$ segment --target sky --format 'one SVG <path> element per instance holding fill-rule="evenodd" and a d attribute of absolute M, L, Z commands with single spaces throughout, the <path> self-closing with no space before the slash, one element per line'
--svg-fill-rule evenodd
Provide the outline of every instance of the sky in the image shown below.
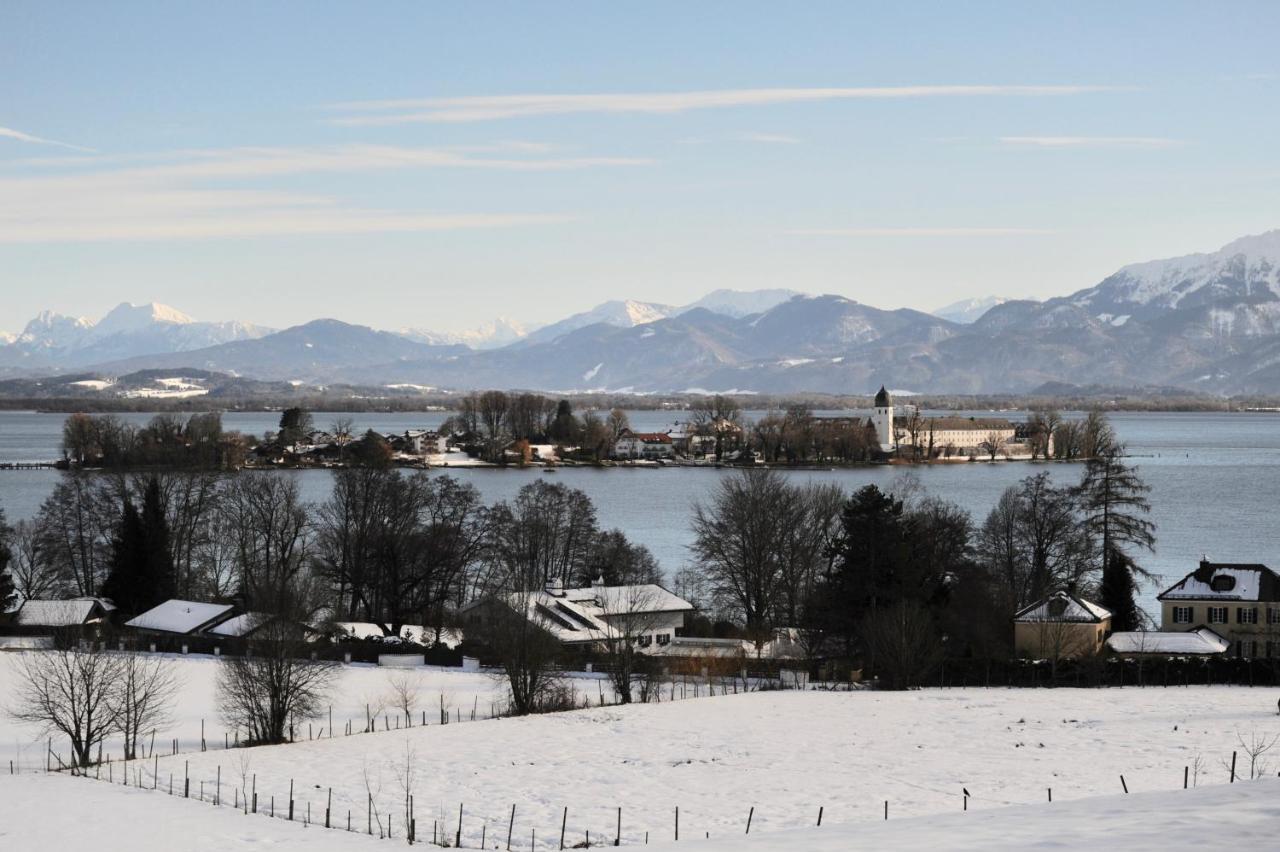
<path fill-rule="evenodd" d="M 1280 227 L 1280 3 L 975 3 L 577 3 L 75 2 L 8 0 L 0 5 L 0 330 L 18 331 L 40 309 L 97 317 L 119 302 L 162 301 L 204 320 L 240 319 L 283 328 L 325 315 L 380 328 L 467 329 L 500 315 L 540 324 L 616 297 L 682 305 L 715 288 L 784 288 L 841 295 L 879 307 L 929 310 L 962 298 L 992 295 L 1044 298 L 1091 286 L 1125 263 L 1215 249 L 1237 237 Z"/>

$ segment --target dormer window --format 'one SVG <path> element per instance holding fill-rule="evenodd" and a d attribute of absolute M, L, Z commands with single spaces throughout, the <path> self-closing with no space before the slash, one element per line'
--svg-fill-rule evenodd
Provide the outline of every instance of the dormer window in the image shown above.
<path fill-rule="evenodd" d="M 1215 592 L 1231 592 L 1235 587 L 1236 581 L 1233 576 L 1226 574 L 1218 574 L 1213 577 L 1210 583 L 1210 588 Z"/>

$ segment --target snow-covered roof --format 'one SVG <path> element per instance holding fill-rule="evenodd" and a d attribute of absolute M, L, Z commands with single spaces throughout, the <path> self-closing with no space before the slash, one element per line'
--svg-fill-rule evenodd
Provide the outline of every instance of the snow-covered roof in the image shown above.
<path fill-rule="evenodd" d="M 1204 559 L 1196 570 L 1158 596 L 1159 600 L 1240 600 L 1244 601 L 1275 600 L 1280 589 L 1280 578 L 1264 564 L 1246 564 L 1212 563 Z"/>
<path fill-rule="evenodd" d="M 233 605 L 196 602 L 175 599 L 171 599 L 126 622 L 126 626 L 137 629 L 182 634 L 191 633 L 230 614 L 234 609 Z"/>
<path fill-rule="evenodd" d="M 582 606 L 595 608 L 603 615 L 689 611 L 695 609 L 691 603 L 656 584 L 640 584 L 623 586 L 601 586 L 565 590 L 564 597 Z"/>
<path fill-rule="evenodd" d="M 1065 622 L 1098 623 L 1113 616 L 1109 610 L 1093 602 L 1062 592 L 1056 592 L 1043 600 L 1029 606 L 1017 613 L 1014 618 L 1014 622 Z"/>
<path fill-rule="evenodd" d="M 67 600 L 26 600 L 14 615 L 14 623 L 23 626 L 50 627 L 60 627 L 84 624 L 96 615 L 108 610 L 107 606 L 97 598 L 78 598 Z"/>
<path fill-rule="evenodd" d="M 243 613 L 220 622 L 205 631 L 211 635 L 229 637 L 242 637 L 248 635 L 266 622 L 271 617 L 261 613 Z"/>
<path fill-rule="evenodd" d="M 1175 656 L 1192 655 L 1208 655 L 1224 653 L 1230 648 L 1230 642 L 1209 628 L 1203 627 L 1196 630 L 1185 632 L 1114 632 L 1107 640 L 1107 647 L 1118 654 L 1150 654 Z"/>

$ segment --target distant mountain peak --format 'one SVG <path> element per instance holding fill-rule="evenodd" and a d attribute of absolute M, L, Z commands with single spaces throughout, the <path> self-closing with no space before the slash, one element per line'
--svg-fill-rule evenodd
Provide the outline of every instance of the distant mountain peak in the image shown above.
<path fill-rule="evenodd" d="M 961 324 L 970 324 L 975 322 L 992 308 L 1014 300 L 1010 297 L 998 296 L 984 296 L 958 300 L 931 312 L 934 316 Z"/>

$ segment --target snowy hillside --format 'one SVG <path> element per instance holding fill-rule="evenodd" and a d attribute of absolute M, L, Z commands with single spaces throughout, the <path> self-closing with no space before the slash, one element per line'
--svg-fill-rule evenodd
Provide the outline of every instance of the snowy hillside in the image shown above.
<path fill-rule="evenodd" d="M 1152 322 L 1180 314 L 1184 321 L 1177 324 L 1199 323 L 1219 335 L 1252 337 L 1280 332 L 1280 229 L 1239 239 L 1215 252 L 1137 263 L 1122 268 L 1095 287 L 1077 293 L 1063 300 L 1084 309 L 1101 321 L 1119 325 L 1131 317 Z"/>

